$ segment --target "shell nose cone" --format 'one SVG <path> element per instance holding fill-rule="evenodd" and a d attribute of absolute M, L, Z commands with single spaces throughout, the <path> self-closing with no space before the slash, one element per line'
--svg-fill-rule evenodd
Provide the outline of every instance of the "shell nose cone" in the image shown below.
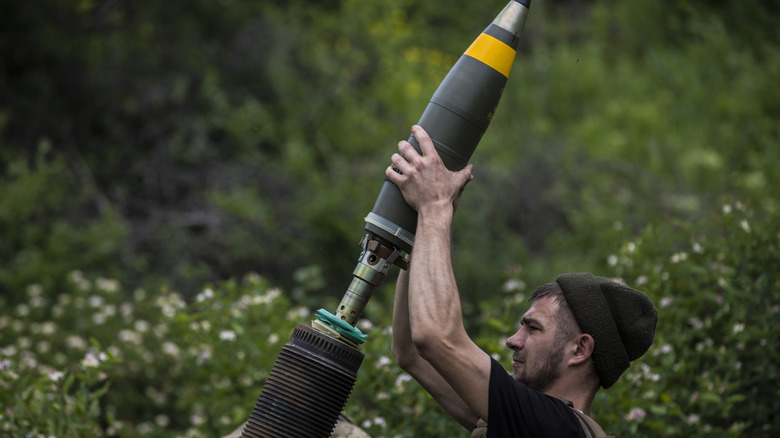
<path fill-rule="evenodd" d="M 530 0 L 511 0 L 496 17 L 492 23 L 504 29 L 513 34 L 521 32 L 524 26 L 531 2 Z"/>

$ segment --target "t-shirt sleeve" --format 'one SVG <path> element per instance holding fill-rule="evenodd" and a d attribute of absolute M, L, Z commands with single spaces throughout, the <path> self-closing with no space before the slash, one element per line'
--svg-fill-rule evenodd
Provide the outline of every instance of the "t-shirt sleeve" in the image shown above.
<path fill-rule="evenodd" d="M 487 438 L 529 437 L 585 438 L 584 433 L 576 416 L 566 404 L 559 399 L 538 392 L 529 388 L 524 384 L 516 382 L 512 376 L 508 374 L 496 360 L 491 359 L 491 371 L 489 385 L 489 396 Z"/>

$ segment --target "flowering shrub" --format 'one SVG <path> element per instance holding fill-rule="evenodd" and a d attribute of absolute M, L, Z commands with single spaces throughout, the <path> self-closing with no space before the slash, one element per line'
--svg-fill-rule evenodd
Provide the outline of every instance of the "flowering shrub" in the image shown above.
<path fill-rule="evenodd" d="M 309 310 L 294 308 L 278 289 L 270 288 L 259 276 L 249 275 L 241 283 L 229 282 L 202 291 L 191 304 L 185 303 L 177 293 L 167 290 L 154 297 L 142 290 L 126 292 L 114 281 L 101 278 L 90 280 L 77 271 L 70 275 L 70 288 L 54 296 L 34 285 L 27 289 L 28 300 L 0 316 L 0 380 L 2 384 L 0 432 L 12 436 L 46 435 L 63 436 L 214 436 L 234 428 L 245 420 L 282 344 L 281 333 L 290 333 L 295 321 L 305 321 Z"/>
<path fill-rule="evenodd" d="M 650 293 L 659 311 L 659 321 L 654 346 L 612 389 L 600 393 L 594 407 L 596 417 L 618 435 L 659 436 L 776 436 L 780 431 L 780 391 L 780 367 L 780 225 L 776 220 L 755 216 L 740 203 L 724 205 L 721 213 L 710 222 L 695 225 L 680 224 L 673 233 L 654 227 L 648 228 L 637 240 L 623 244 L 619 252 L 610 257 L 616 276 L 627 284 Z"/>
<path fill-rule="evenodd" d="M 103 278 L 88 279 L 78 271 L 71 273 L 64 289 L 51 292 L 36 284 L 28 287 L 20 304 L 0 307 L 0 433 L 4 436 L 161 436 L 210 437 L 223 435 L 244 424 L 280 351 L 297 323 L 307 323 L 312 317 L 309 309 L 295 307 L 286 295 L 256 275 L 204 288 L 189 303 L 173 291 L 124 290 L 116 281 Z M 753 216 L 740 204 L 724 206 L 723 212 L 710 223 L 664 229 L 650 228 L 606 258 L 616 278 L 651 295 L 661 315 L 654 345 L 611 389 L 598 393 L 593 416 L 611 433 L 623 436 L 775 436 L 780 430 L 780 411 L 778 359 L 780 324 L 780 224 Z M 345 411 L 362 428 L 375 437 L 437 436 L 464 436 L 464 431 L 392 360 L 389 311 L 358 324 L 370 337 L 361 349 L 366 355 Z M 519 277 L 506 282 L 506 294 L 485 301 L 477 341 L 490 354 L 508 364 L 509 352 L 502 343 L 526 305 L 526 281 Z M 379 289 L 375 305 L 381 307 L 392 294 L 392 283 Z"/>

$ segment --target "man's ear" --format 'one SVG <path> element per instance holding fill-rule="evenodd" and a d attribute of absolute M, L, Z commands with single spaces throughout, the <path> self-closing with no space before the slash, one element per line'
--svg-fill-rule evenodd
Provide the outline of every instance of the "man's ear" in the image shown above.
<path fill-rule="evenodd" d="M 595 346 L 595 342 L 592 336 L 586 333 L 582 333 L 573 338 L 571 346 L 573 353 L 569 360 L 569 365 L 577 365 L 586 362 L 592 355 Z"/>

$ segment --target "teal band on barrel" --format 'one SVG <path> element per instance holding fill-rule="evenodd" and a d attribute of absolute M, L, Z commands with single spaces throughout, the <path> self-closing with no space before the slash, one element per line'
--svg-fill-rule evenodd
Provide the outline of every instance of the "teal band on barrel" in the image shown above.
<path fill-rule="evenodd" d="M 324 309 L 319 309 L 315 315 L 316 318 L 321 321 L 331 325 L 336 331 L 347 339 L 358 344 L 366 343 L 365 342 L 368 335 L 364 334 L 357 328 L 352 326 L 331 313 Z"/>

